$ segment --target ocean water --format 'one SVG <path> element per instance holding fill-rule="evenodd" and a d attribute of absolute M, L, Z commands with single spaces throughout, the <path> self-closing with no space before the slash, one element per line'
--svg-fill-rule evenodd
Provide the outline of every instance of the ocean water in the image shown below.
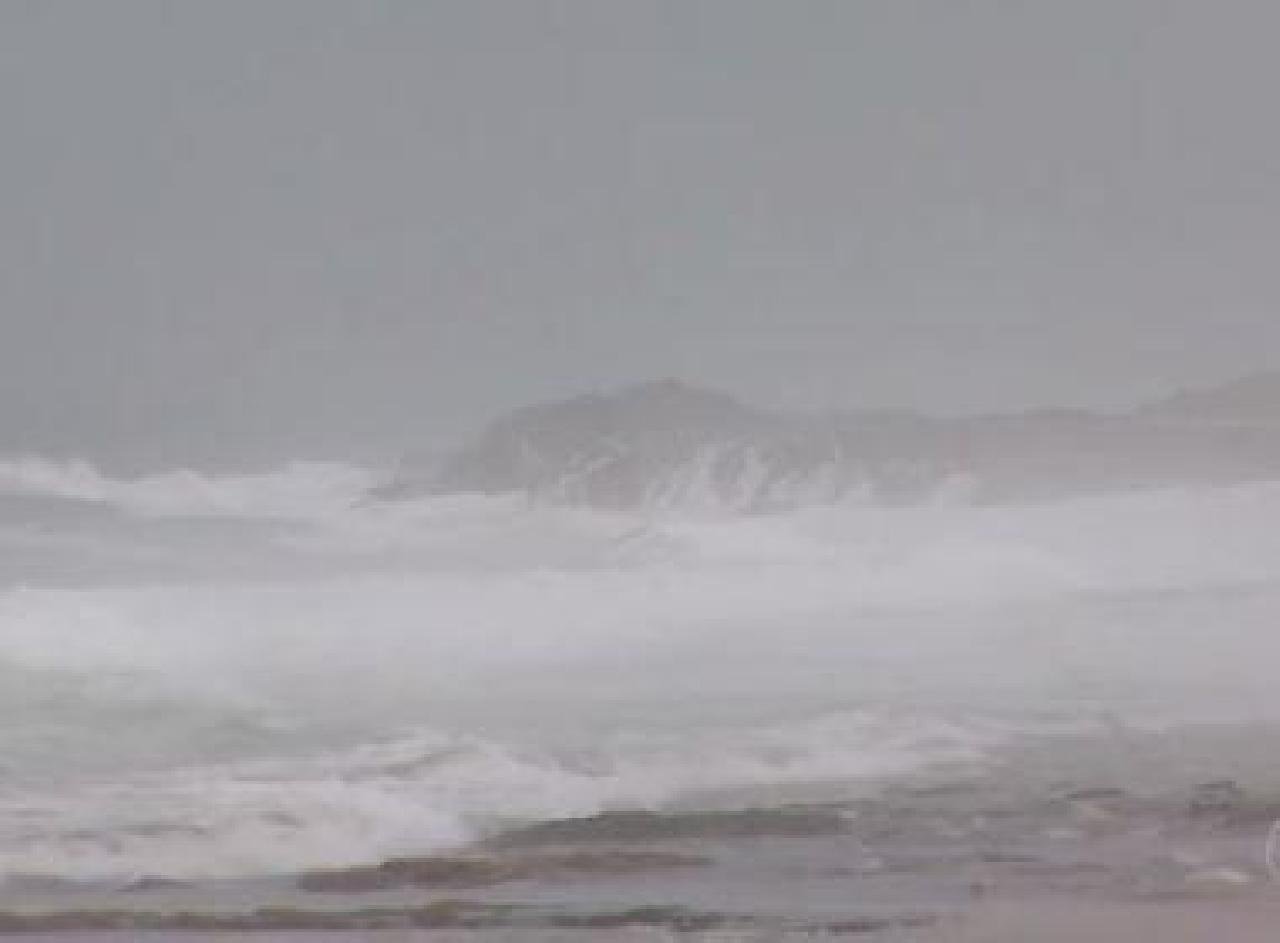
<path fill-rule="evenodd" d="M 1035 507 L 845 507 L 755 518 L 628 518 L 479 498 L 364 507 L 319 522 L 222 530 L 215 540 L 175 525 L 95 523 L 92 546 L 112 567 L 31 569 L 0 592 L 0 875 L 10 878 L 246 877 L 362 863 L 465 845 L 514 824 L 615 810 L 770 805 L 821 792 L 855 794 L 880 782 L 984 768 L 1015 744 L 1048 731 L 1276 720 L 1280 642 L 1280 485 L 1262 484 L 1226 490 L 1142 492 Z M 85 532 L 68 530 L 65 543 L 83 550 Z"/>

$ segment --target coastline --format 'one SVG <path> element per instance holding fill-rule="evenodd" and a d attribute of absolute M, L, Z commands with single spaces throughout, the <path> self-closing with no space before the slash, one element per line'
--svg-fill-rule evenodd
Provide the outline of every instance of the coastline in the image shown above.
<path fill-rule="evenodd" d="M 1011 781 L 1007 771 L 975 778 L 893 783 L 863 797 L 742 809 L 620 812 L 520 826 L 454 852 L 272 877 L 184 882 L 149 877 L 124 884 L 79 884 L 29 876 L 0 888 L 0 938 L 58 943 L 144 939 L 196 940 L 250 935 L 252 939 L 392 940 L 473 943 L 664 940 L 750 941 L 857 938 L 933 943 L 1014 943 L 1228 940 L 1237 943 L 1275 939 L 1280 923 L 1280 890 L 1268 874 L 1264 840 L 1280 805 L 1264 788 L 1224 779 L 1152 792 L 1113 784 Z"/>

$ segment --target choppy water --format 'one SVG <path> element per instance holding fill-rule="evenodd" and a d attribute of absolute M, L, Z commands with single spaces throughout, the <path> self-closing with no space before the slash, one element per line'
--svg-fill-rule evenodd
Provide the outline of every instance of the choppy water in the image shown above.
<path fill-rule="evenodd" d="M 487 504 L 417 511 L 390 527 L 385 509 L 322 531 L 242 538 L 246 553 L 270 562 L 259 579 L 212 571 L 199 580 L 134 576 L 80 586 L 29 579 L 0 593 L 0 873 L 89 877 L 249 875 L 364 862 L 462 845 L 508 824 L 618 809 L 781 801 L 822 788 L 850 793 L 885 778 L 981 766 L 1013 742 L 1055 728 L 1273 718 L 1280 586 L 1280 490 L 1262 486 L 1218 492 L 1143 494 L 1039 508 L 840 509 L 767 519 L 639 522 Z"/>

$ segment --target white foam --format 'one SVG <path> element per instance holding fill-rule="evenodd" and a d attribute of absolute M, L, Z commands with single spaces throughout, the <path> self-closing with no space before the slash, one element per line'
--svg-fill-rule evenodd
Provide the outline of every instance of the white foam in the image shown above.
<path fill-rule="evenodd" d="M 377 861 L 457 846 L 505 823 L 585 815 L 616 808 L 657 808 L 690 792 L 829 781 L 856 782 L 876 776 L 905 773 L 936 763 L 974 762 L 1000 735 L 993 729 L 940 720 L 859 712 L 761 728 L 703 730 L 690 737 L 632 734 L 568 758 L 492 742 L 427 733 L 306 759 L 198 767 L 38 791 L 0 790 L 0 874 L 51 874 L 79 878 L 126 878 L 148 874 L 189 877 L 261 874 Z"/>
<path fill-rule="evenodd" d="M 760 518 L 634 519 L 471 498 L 351 508 L 297 531 L 273 551 L 295 561 L 322 558 L 338 570 L 286 579 L 80 588 L 26 587 L 0 592 L 0 664 L 86 679 L 125 678 L 125 688 L 83 686 L 57 703 L 36 699 L 0 719 L 0 745 L 42 729 L 75 760 L 61 765 L 27 741 L 4 758 L 13 775 L 0 800 L 0 833 L 9 871 L 227 873 L 341 863 L 448 845 L 499 818 L 584 814 L 618 804 L 654 805 L 691 791 L 889 774 L 982 747 L 969 730 L 939 735 L 936 717 L 910 715 L 910 708 L 955 695 L 946 685 L 965 685 L 968 698 L 1019 685 L 1030 705 L 1071 684 L 1163 698 L 1182 707 L 1222 704 L 1224 690 L 1270 702 L 1280 642 L 1270 629 L 1280 608 L 1280 484 L 1226 489 L 1140 493 L 1036 507 L 851 507 Z M 581 726 L 572 751 L 516 728 L 539 726 L 529 704 Z M 351 744 L 411 725 L 442 731 L 368 748 Z M 122 696 L 142 690 L 163 706 L 152 719 L 120 707 Z M 719 698 L 753 719 L 720 723 L 703 712 Z M 384 754 L 411 761 L 409 772 L 376 773 Z M 832 713 L 849 703 L 882 705 L 870 714 Z M 397 572 L 365 575 L 395 552 Z M 45 774 L 58 788 L 19 785 Z M 98 721 L 128 715 L 117 734 Z M 441 711 L 472 701 L 446 725 Z M 76 773 L 107 770 L 91 785 Z M 319 744 L 348 746 L 317 755 Z"/>

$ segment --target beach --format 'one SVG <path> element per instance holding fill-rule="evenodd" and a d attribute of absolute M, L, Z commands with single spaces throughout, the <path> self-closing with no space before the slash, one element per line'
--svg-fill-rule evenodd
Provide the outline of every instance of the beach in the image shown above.
<path fill-rule="evenodd" d="M 1097 778 L 1112 766 L 1114 744 L 1095 735 L 1054 735 L 1012 747 L 981 773 L 952 767 L 881 782 L 857 795 L 835 796 L 830 784 L 793 789 L 788 803 L 764 807 L 743 796 L 658 812 L 612 812 L 521 825 L 451 851 L 268 877 L 202 880 L 64 881 L 34 876 L 10 880 L 0 892 L 0 931 L 14 939 L 81 940 L 248 938 L 256 939 L 399 940 L 475 943 L 521 940 L 771 940 L 849 938 L 968 943 L 1012 941 L 1273 939 L 1280 913 L 1280 895 L 1269 873 L 1267 838 L 1280 810 L 1280 796 L 1263 788 L 1266 765 L 1245 747 L 1269 738 L 1275 731 L 1213 726 L 1133 735 L 1127 747 L 1151 758 L 1179 743 L 1201 758 L 1175 783 L 1133 773 L 1124 784 Z M 1228 770 L 1232 776 L 1198 779 L 1208 769 Z"/>

